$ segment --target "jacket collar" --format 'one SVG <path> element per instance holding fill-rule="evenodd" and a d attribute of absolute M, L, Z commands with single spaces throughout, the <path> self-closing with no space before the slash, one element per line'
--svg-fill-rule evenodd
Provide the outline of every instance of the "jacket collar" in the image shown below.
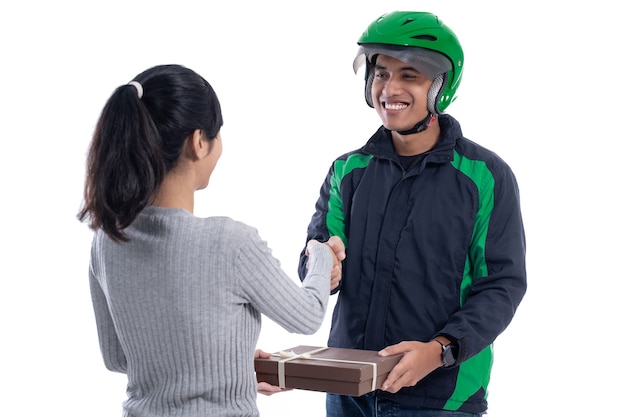
<path fill-rule="evenodd" d="M 438 116 L 441 132 L 440 137 L 436 145 L 426 154 L 429 154 L 428 160 L 434 162 L 446 162 L 452 158 L 453 153 L 453 149 L 456 144 L 457 140 L 463 137 L 461 127 L 457 120 L 447 114 L 441 114 Z M 360 151 L 381 158 L 397 160 L 397 155 L 393 146 L 390 131 L 381 126 Z"/>

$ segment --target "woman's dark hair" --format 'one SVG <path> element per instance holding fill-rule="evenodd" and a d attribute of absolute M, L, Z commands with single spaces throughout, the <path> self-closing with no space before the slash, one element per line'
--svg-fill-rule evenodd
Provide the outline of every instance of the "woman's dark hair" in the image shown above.
<path fill-rule="evenodd" d="M 117 88 L 104 106 L 93 136 L 87 159 L 87 171 L 84 192 L 84 204 L 77 216 L 80 221 L 88 221 L 91 230 L 101 229 L 115 241 L 129 241 L 123 231 L 152 200 L 166 173 L 175 167 L 187 137 L 197 129 L 204 131 L 205 135 L 212 140 L 218 135 L 223 123 L 220 103 L 211 85 L 194 71 L 179 65 L 154 66 L 133 78 L 142 86 L 124 85 Z M 143 94 L 138 93 L 143 88 Z"/>

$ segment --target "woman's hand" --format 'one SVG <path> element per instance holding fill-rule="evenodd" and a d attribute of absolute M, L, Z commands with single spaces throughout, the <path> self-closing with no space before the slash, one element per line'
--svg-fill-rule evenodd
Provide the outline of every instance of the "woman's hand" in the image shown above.
<path fill-rule="evenodd" d="M 329 238 L 329 240 L 323 243 L 330 248 L 333 255 L 333 268 L 331 271 L 331 291 L 337 288 L 342 278 L 342 262 L 346 257 L 345 246 L 342 240 L 337 236 L 333 236 Z M 322 243 L 314 239 L 308 241 L 306 253 L 308 257 L 308 247 L 313 244 L 318 244 Z"/>
<path fill-rule="evenodd" d="M 257 388 L 257 392 L 266 396 L 270 396 L 276 393 L 281 392 L 290 391 L 292 388 L 280 388 L 282 387 L 272 385 L 266 382 L 258 382 Z M 273 354 L 265 352 L 258 348 L 255 352 L 254 358 L 270 358 Z"/>

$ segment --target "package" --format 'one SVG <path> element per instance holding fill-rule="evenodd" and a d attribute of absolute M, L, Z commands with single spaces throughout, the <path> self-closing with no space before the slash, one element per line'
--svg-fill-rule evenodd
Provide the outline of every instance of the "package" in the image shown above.
<path fill-rule="evenodd" d="M 288 388 L 300 389 L 354 396 L 360 396 L 381 387 L 391 369 L 401 360 L 402 354 L 385 357 L 378 356 L 377 351 L 337 348 L 306 346 L 301 345 L 273 354 L 271 358 L 255 358 L 255 369 L 258 382 L 266 382 L 272 385 Z"/>

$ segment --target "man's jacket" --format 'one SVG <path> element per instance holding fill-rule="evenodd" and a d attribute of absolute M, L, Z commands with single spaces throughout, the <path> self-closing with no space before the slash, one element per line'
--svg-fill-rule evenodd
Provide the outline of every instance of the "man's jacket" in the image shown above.
<path fill-rule="evenodd" d="M 486 397 L 492 362 L 492 342 L 509 324 L 526 290 L 525 241 L 517 182 L 509 166 L 494 153 L 465 138 L 457 121 L 448 115 L 440 115 L 441 136 L 436 146 L 404 170 L 393 147 L 390 132 L 382 126 L 361 149 L 345 154 L 333 162 L 322 188 L 308 231 L 307 239 L 325 240 L 334 235 L 341 237 L 346 245 L 346 257 L 327 346 L 376 350 L 404 341 L 429 341 L 437 335 L 444 335 L 459 344 L 458 358 L 455 367 L 435 370 L 415 386 L 404 388 L 396 394 L 380 391 L 375 394 L 399 402 L 422 407 L 480 413 L 487 409 Z M 304 276 L 307 261 L 303 251 L 300 263 L 300 277 Z"/>

